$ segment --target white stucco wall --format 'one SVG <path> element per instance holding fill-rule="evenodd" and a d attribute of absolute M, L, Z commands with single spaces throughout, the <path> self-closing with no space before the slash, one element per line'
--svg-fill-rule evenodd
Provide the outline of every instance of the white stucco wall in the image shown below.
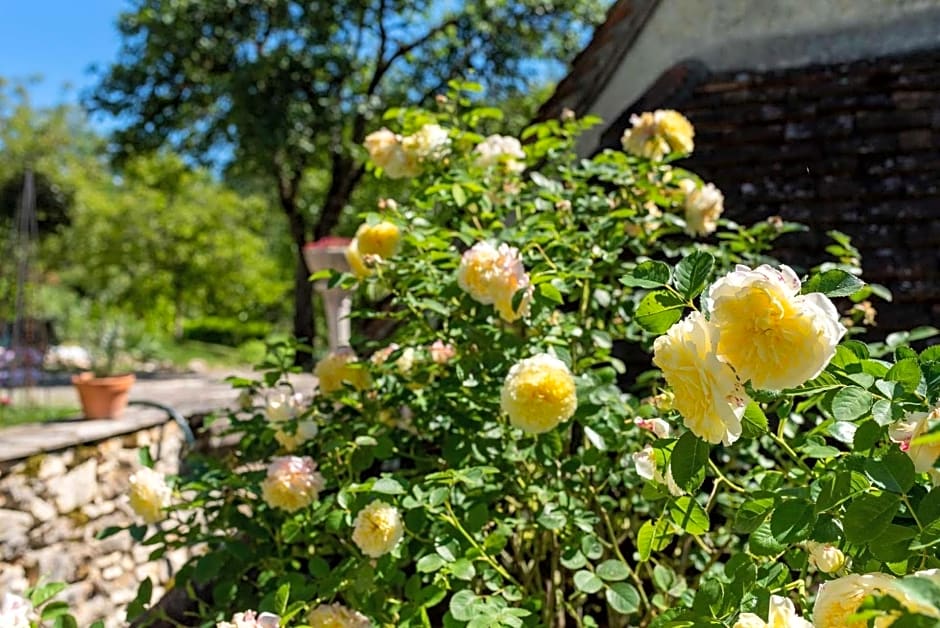
<path fill-rule="evenodd" d="M 610 123 L 626 108 L 638 99 L 663 72 L 683 59 L 698 58 L 714 71 L 741 69 L 768 69 L 824 62 L 837 62 L 901 52 L 929 46 L 940 46 L 940 0 L 662 0 L 590 112 Z M 602 129 L 597 129 L 595 133 L 583 139 L 583 148 L 595 146 Z"/>

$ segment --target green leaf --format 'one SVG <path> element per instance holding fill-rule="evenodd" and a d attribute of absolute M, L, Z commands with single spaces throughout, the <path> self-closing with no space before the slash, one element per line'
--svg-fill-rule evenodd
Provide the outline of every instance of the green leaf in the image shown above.
<path fill-rule="evenodd" d="M 574 574 L 574 584 L 579 591 L 590 594 L 595 593 L 605 586 L 603 582 L 596 574 L 586 570 L 580 570 Z"/>
<path fill-rule="evenodd" d="M 734 526 L 735 531 L 742 533 L 748 533 L 752 532 L 763 523 L 774 504 L 774 499 L 771 495 L 765 497 L 753 498 L 745 500 L 738 509 L 735 517 Z"/>
<path fill-rule="evenodd" d="M 916 391 L 922 379 L 922 374 L 920 366 L 916 358 L 906 358 L 898 361 L 889 369 L 885 376 L 885 379 L 900 383 L 904 390 L 910 394 Z"/>
<path fill-rule="evenodd" d="M 847 386 L 836 393 L 832 401 L 832 413 L 836 420 L 849 421 L 854 421 L 866 415 L 871 409 L 874 399 L 871 393 L 864 389 L 853 386 Z"/>
<path fill-rule="evenodd" d="M 769 521 L 765 521 L 750 534 L 748 542 L 750 552 L 758 556 L 770 556 L 778 554 L 786 549 L 786 546 L 780 543 L 774 538 Z"/>
<path fill-rule="evenodd" d="M 138 458 L 141 465 L 147 468 L 153 468 L 155 464 L 150 451 L 149 447 L 145 446 L 138 449 Z"/>
<path fill-rule="evenodd" d="M 770 519 L 770 530 L 775 540 L 782 544 L 792 544 L 807 539 L 815 521 L 812 504 L 804 500 L 794 499 L 785 501 L 776 507 Z"/>
<path fill-rule="evenodd" d="M 547 529 L 552 530 L 557 530 L 563 528 L 567 522 L 567 518 L 564 512 L 558 511 L 549 511 L 547 509 L 539 515 L 537 519 L 538 523 Z"/>
<path fill-rule="evenodd" d="M 852 544 L 865 544 L 873 540 L 883 533 L 893 519 L 899 508 L 899 498 L 894 494 L 885 492 L 878 495 L 868 494 L 863 495 L 854 500 L 846 510 L 843 523 L 846 539 Z"/>
<path fill-rule="evenodd" d="M 451 597 L 449 604 L 449 609 L 452 616 L 459 621 L 470 621 L 476 614 L 475 607 L 478 607 L 479 599 L 472 591 L 464 589 L 458 592 Z"/>
<path fill-rule="evenodd" d="M 446 564 L 443 558 L 442 559 L 437 553 L 426 555 L 419 559 L 416 565 L 417 572 L 425 573 L 430 573 L 438 570 Z"/>
<path fill-rule="evenodd" d="M 714 266 L 714 257 L 708 252 L 697 250 L 680 261 L 675 270 L 675 282 L 677 290 L 688 299 L 692 299 L 702 292 Z"/>
<path fill-rule="evenodd" d="M 679 487 L 688 491 L 694 491 L 700 486 L 704 479 L 704 471 L 709 459 L 710 446 L 689 431 L 683 434 L 677 442 L 671 454 L 670 465 L 674 480 Z"/>
<path fill-rule="evenodd" d="M 634 613 L 639 609 L 640 599 L 638 592 L 632 585 L 623 582 L 619 582 L 608 586 L 605 592 L 605 597 L 612 608 L 619 613 L 626 614 Z"/>
<path fill-rule="evenodd" d="M 450 565 L 450 572 L 458 579 L 466 581 L 472 580 L 476 574 L 476 570 L 472 562 L 466 558 L 460 558 Z"/>
<path fill-rule="evenodd" d="M 276 591 L 274 599 L 274 612 L 279 615 L 283 615 L 286 611 L 290 596 L 290 583 L 284 583 Z"/>
<path fill-rule="evenodd" d="M 669 514 L 672 522 L 690 534 L 697 535 L 703 534 L 708 531 L 710 525 L 708 515 L 699 503 L 689 496 L 684 496 L 676 499 L 669 507 Z"/>
<path fill-rule="evenodd" d="M 66 584 L 61 582 L 52 582 L 40 586 L 31 591 L 29 595 L 29 599 L 32 606 L 37 607 L 45 603 L 66 588 Z"/>
<path fill-rule="evenodd" d="M 672 292 L 667 290 L 655 290 L 648 293 L 641 301 L 635 313 L 635 321 L 646 331 L 656 334 L 661 334 L 665 332 L 675 323 L 680 320 L 686 304 L 682 299 Z"/>
<path fill-rule="evenodd" d="M 620 278 L 620 282 L 627 287 L 656 288 L 668 285 L 671 278 L 669 266 L 662 262 L 649 260 L 641 263 L 636 266 L 631 273 Z"/>
<path fill-rule="evenodd" d="M 596 567 L 596 573 L 599 577 L 608 582 L 625 580 L 629 575 L 629 568 L 620 560 L 611 559 L 603 562 Z"/>
<path fill-rule="evenodd" d="M 564 300 L 562 294 L 555 286 L 548 282 L 539 283 L 539 293 L 548 300 L 558 304 L 563 304 Z"/>
<path fill-rule="evenodd" d="M 907 454 L 894 448 L 880 460 L 866 459 L 865 464 L 865 470 L 875 486 L 896 493 L 905 494 L 913 487 L 916 477 L 913 463 Z"/>
<path fill-rule="evenodd" d="M 667 519 L 660 519 L 655 523 L 650 520 L 645 521 L 640 528 L 637 534 L 637 547 L 641 562 L 649 559 L 653 551 L 659 552 L 666 548 L 672 540 L 672 533 L 669 531 Z"/>
<path fill-rule="evenodd" d="M 866 284 L 857 277 L 841 269 L 832 269 L 819 274 L 813 275 L 803 284 L 802 293 L 807 294 L 815 292 L 820 292 L 830 297 L 838 297 L 851 296 Z"/>
<path fill-rule="evenodd" d="M 405 491 L 401 484 L 395 479 L 388 477 L 378 478 L 371 488 L 372 492 L 391 495 L 405 494 Z"/>
<path fill-rule="evenodd" d="M 742 438 L 756 438 L 767 432 L 768 428 L 768 420 L 763 410 L 757 402 L 751 400 L 746 407 L 742 420 Z"/>
<path fill-rule="evenodd" d="M 451 188 L 452 196 L 456 205 L 459 207 L 463 207 L 466 203 L 467 200 L 466 195 L 462 187 L 459 183 L 454 183 Z"/>

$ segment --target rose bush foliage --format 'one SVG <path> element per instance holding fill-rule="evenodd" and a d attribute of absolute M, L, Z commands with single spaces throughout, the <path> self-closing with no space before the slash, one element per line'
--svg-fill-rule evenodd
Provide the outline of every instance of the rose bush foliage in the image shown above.
<path fill-rule="evenodd" d="M 840 318 L 832 299 L 843 311 L 884 290 L 859 280 L 857 251 L 838 233 L 823 266 L 789 269 L 766 256 L 776 237 L 801 228 L 776 219 L 746 227 L 721 218 L 721 193 L 675 163 L 694 145 L 692 126 L 675 111 L 639 116 L 624 140 L 625 151 L 606 150 L 587 160 L 576 157 L 575 141 L 596 120 L 568 117 L 532 125 L 518 141 L 493 135 L 501 113 L 459 89 L 436 111 L 388 111 L 384 129 L 367 141 L 378 175 L 411 178 L 411 193 L 368 213 L 348 256 L 354 272 L 320 277 L 360 291 L 354 316 L 385 333 L 380 340 L 357 338 L 352 349 L 321 361 L 319 394 L 289 389 L 291 346 L 274 345 L 258 380 L 234 379 L 256 403 L 232 414 L 227 429 L 238 441 L 230 454 L 202 459 L 188 477 L 170 479 L 177 496 L 160 526 L 130 530 L 159 557 L 169 548 L 192 545 L 200 551 L 174 578 L 200 603 L 191 625 L 213 625 L 248 609 L 279 614 L 281 625 L 470 626 L 927 626 L 940 617 L 937 572 L 940 541 L 940 489 L 934 487 L 939 438 L 929 414 L 940 398 L 940 346 L 916 351 L 904 343 L 924 330 L 869 345 L 854 338 L 858 316 Z M 142 594 L 130 610 L 138 615 L 150 601 Z"/>

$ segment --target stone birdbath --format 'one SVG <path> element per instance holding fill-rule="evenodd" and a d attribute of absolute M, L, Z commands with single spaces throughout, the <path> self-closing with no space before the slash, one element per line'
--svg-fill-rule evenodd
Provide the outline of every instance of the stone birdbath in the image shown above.
<path fill-rule="evenodd" d="M 352 300 L 352 291 L 337 287 L 329 288 L 327 280 L 319 280 L 314 283 L 314 289 L 323 297 L 328 330 L 330 351 L 334 351 L 340 348 L 349 346 L 351 330 L 350 319 Z M 350 268 L 345 256 L 346 249 L 352 239 L 332 236 L 328 236 L 313 242 L 307 243 L 304 248 L 304 256 L 306 264 L 311 273 L 326 269 L 330 269 L 342 272 L 348 272 Z"/>

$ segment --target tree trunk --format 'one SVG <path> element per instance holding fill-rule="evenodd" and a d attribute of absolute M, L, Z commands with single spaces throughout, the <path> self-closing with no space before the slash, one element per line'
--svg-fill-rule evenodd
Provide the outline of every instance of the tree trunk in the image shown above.
<path fill-rule="evenodd" d="M 293 332 L 294 337 L 304 343 L 312 345 L 315 339 L 314 312 L 313 307 L 313 287 L 309 279 L 309 273 L 304 258 L 303 249 L 308 240 L 306 220 L 298 211 L 296 205 L 296 193 L 291 190 L 291 194 L 281 194 L 281 205 L 288 217 L 292 239 L 295 249 L 294 305 Z M 298 351 L 295 360 L 295 364 L 306 368 L 313 367 L 313 355 L 308 351 Z"/>
<path fill-rule="evenodd" d="M 315 240 L 331 234 L 338 222 L 343 209 L 348 203 L 353 190 L 363 174 L 363 168 L 355 163 L 352 158 L 334 154 L 332 162 L 330 187 L 325 198 L 320 217 L 315 227 L 314 232 Z"/>

